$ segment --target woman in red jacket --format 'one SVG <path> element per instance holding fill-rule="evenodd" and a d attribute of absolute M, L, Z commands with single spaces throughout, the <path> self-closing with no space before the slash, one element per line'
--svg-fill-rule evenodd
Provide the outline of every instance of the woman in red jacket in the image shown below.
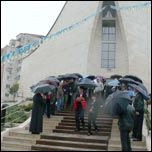
<path fill-rule="evenodd" d="M 80 131 L 80 119 L 82 124 L 83 130 L 85 128 L 84 115 L 84 111 L 86 108 L 86 102 L 84 98 L 82 97 L 77 97 L 74 102 L 75 117 L 76 129 L 75 131 Z"/>

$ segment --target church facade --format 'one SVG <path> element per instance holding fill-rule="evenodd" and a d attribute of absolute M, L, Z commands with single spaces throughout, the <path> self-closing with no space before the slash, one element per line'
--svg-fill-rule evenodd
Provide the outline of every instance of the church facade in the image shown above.
<path fill-rule="evenodd" d="M 25 97 L 29 97 L 33 95 L 30 89 L 30 86 L 47 77 L 52 75 L 56 76 L 68 73 L 79 73 L 83 75 L 93 74 L 94 75 L 101 75 L 108 77 L 113 74 L 119 74 L 123 76 L 129 74 L 135 75 L 142 79 L 149 92 L 151 88 L 151 7 L 146 7 L 127 9 L 116 9 L 145 3 L 145 1 L 67 1 L 55 22 L 48 33 L 47 36 L 54 33 L 79 21 L 102 8 L 104 8 L 101 12 L 96 14 L 81 24 L 70 30 L 66 31 L 61 34 L 43 42 L 32 54 L 23 60 L 20 78 L 20 90 L 22 90 Z"/>

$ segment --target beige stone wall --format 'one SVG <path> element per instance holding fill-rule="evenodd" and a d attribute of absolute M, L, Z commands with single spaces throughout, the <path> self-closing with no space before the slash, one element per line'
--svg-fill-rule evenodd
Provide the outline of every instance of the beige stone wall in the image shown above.
<path fill-rule="evenodd" d="M 24 96 L 32 96 L 32 94 L 29 87 L 33 84 L 43 79 L 48 76 L 76 72 L 86 75 L 87 74 L 100 74 L 105 76 L 109 76 L 116 73 L 124 75 L 127 74 L 133 74 L 138 76 L 145 81 L 143 82 L 148 88 L 149 91 L 151 86 L 147 83 L 151 82 L 150 77 L 151 73 L 150 69 L 150 42 L 149 29 L 151 32 L 150 26 L 150 22 L 146 23 L 147 19 L 149 18 L 149 14 L 143 11 L 143 14 L 138 16 L 138 11 L 133 13 L 122 12 L 118 12 L 117 25 L 117 36 L 118 44 L 117 42 L 116 63 L 116 68 L 109 71 L 100 68 L 101 62 L 100 56 L 101 50 L 100 40 L 101 38 L 101 20 L 100 15 L 93 17 L 84 23 L 76 27 L 75 28 L 45 42 L 31 55 L 23 61 L 22 65 L 23 67 L 21 73 L 21 82 L 20 86 L 23 91 L 24 89 Z M 82 1 L 78 2 L 74 1 L 72 2 L 67 2 L 62 13 L 61 14 L 53 27 L 50 33 L 54 33 L 64 28 L 81 20 L 97 10 L 103 3 L 100 1 Z M 144 2 L 130 1 L 116 1 L 116 5 L 121 6 L 126 6 Z"/>

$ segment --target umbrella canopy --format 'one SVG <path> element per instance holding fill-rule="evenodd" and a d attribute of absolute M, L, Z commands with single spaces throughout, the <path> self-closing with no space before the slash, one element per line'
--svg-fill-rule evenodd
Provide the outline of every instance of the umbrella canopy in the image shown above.
<path fill-rule="evenodd" d="M 65 80 L 64 75 L 59 75 L 57 78 L 59 81 L 64 80 L 64 78 Z"/>
<path fill-rule="evenodd" d="M 116 78 L 116 80 L 111 80 L 109 83 L 108 81 L 108 86 L 119 86 L 119 82 Z"/>
<path fill-rule="evenodd" d="M 113 79 L 118 78 L 116 79 L 123 78 L 121 77 L 123 76 L 117 74 L 111 75 L 110 79 L 111 78 Z"/>
<path fill-rule="evenodd" d="M 149 100 L 150 97 L 148 96 L 145 90 L 143 90 L 140 86 L 133 84 L 129 84 L 127 85 L 139 91 L 142 95 L 145 100 Z"/>
<path fill-rule="evenodd" d="M 91 80 L 93 80 L 97 78 L 93 75 L 90 75 L 85 78 L 87 78 Z"/>
<path fill-rule="evenodd" d="M 91 79 L 85 78 L 84 79 L 83 78 L 79 84 L 78 82 L 78 86 L 81 86 L 85 88 L 94 88 L 98 86 L 90 80 Z"/>
<path fill-rule="evenodd" d="M 131 97 L 135 97 L 135 95 L 134 91 L 130 90 L 124 90 L 124 92 L 127 92 Z"/>
<path fill-rule="evenodd" d="M 106 78 L 105 81 L 105 85 L 108 86 L 108 84 L 111 80 L 112 81 L 114 80 L 111 78 Z"/>
<path fill-rule="evenodd" d="M 132 75 L 127 75 L 123 77 L 125 78 L 129 78 L 134 80 L 135 81 L 139 81 L 137 82 L 143 83 L 141 79 L 136 76 Z"/>
<path fill-rule="evenodd" d="M 59 75 L 57 78 L 57 79 L 62 80 L 74 78 L 72 79 L 78 79 L 79 77 L 75 74 L 66 74 L 64 75 Z"/>
<path fill-rule="evenodd" d="M 54 81 L 48 80 L 44 79 L 46 80 L 42 80 L 38 82 L 38 85 L 43 84 L 48 84 L 56 86 L 59 85 Z"/>
<path fill-rule="evenodd" d="M 83 76 L 81 74 L 77 73 L 72 73 L 75 75 L 79 77 L 79 78 L 83 78 Z"/>
<path fill-rule="evenodd" d="M 30 89 L 33 90 L 33 88 L 37 86 L 37 84 L 34 84 L 30 86 Z"/>
<path fill-rule="evenodd" d="M 119 115 L 126 111 L 126 108 L 128 104 L 132 102 L 130 98 L 130 96 L 127 92 L 121 91 L 117 91 L 115 92 L 108 96 L 108 97 L 105 101 L 104 107 L 103 107 L 104 109 L 104 113 L 107 114 L 111 115 L 112 117 L 116 115 Z"/>
<path fill-rule="evenodd" d="M 146 91 L 147 95 L 148 93 L 147 89 L 142 83 L 138 82 L 137 83 L 142 89 Z"/>
<path fill-rule="evenodd" d="M 41 84 L 39 85 L 34 88 L 33 87 L 33 91 L 36 95 L 36 93 L 46 93 L 51 91 L 56 88 L 55 87 L 55 86 L 47 84 Z"/>
<path fill-rule="evenodd" d="M 53 82 L 60 83 L 60 81 L 55 77 L 50 76 L 48 77 L 44 80 L 48 80 Z"/>
<path fill-rule="evenodd" d="M 126 84 L 131 83 L 135 84 L 139 83 L 130 78 L 123 78 L 125 77 L 121 78 L 120 77 L 119 82 L 122 83 Z"/>

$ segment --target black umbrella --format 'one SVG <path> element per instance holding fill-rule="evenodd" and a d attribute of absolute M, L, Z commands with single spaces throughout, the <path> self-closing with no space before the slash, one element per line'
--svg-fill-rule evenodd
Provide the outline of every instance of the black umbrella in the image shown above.
<path fill-rule="evenodd" d="M 121 78 L 120 77 L 119 82 L 122 83 L 126 84 L 131 83 L 135 84 L 139 83 L 130 78 L 123 78 L 125 77 Z"/>
<path fill-rule="evenodd" d="M 149 100 L 150 97 L 147 95 L 146 91 L 142 89 L 139 85 L 131 84 L 129 84 L 127 85 L 133 88 L 138 90 L 142 95 L 145 100 Z"/>
<path fill-rule="evenodd" d="M 33 92 L 36 93 L 46 93 L 51 91 L 56 88 L 55 87 L 55 86 L 47 84 L 43 84 L 39 85 L 34 88 L 33 87 Z"/>
<path fill-rule="evenodd" d="M 33 88 L 37 86 L 37 84 L 34 84 L 30 86 L 30 89 L 33 90 Z"/>
<path fill-rule="evenodd" d="M 126 78 L 130 78 L 134 80 L 135 81 L 139 81 L 137 82 L 143 83 L 141 79 L 136 76 L 132 75 L 127 75 L 123 77 Z"/>
<path fill-rule="evenodd" d="M 86 88 L 94 88 L 98 86 L 90 80 L 91 79 L 85 78 L 83 79 L 82 80 L 79 84 L 78 82 L 78 86 L 80 86 Z"/>
<path fill-rule="evenodd" d="M 79 77 L 79 78 L 83 78 L 83 76 L 81 74 L 77 73 L 72 73 L 75 75 Z"/>
<path fill-rule="evenodd" d="M 37 85 L 43 84 L 47 84 L 57 86 L 58 85 L 57 82 L 49 80 L 44 79 L 44 80 L 39 81 Z"/>
<path fill-rule="evenodd" d="M 118 78 L 116 79 L 123 78 L 121 77 L 123 76 L 117 74 L 111 75 L 110 79 L 111 78 L 113 79 Z"/>
<path fill-rule="evenodd" d="M 142 83 L 138 82 L 137 82 L 137 86 L 138 84 L 142 89 L 146 91 L 147 95 L 148 93 L 147 89 Z"/>
<path fill-rule="evenodd" d="M 65 79 L 64 76 L 65 75 L 58 75 L 57 79 L 60 80 L 60 81 Z"/>
<path fill-rule="evenodd" d="M 92 75 L 90 75 L 85 78 L 87 78 L 91 80 L 97 79 L 96 78 L 96 76 Z"/>
<path fill-rule="evenodd" d="M 44 80 L 48 80 L 53 82 L 60 83 L 60 81 L 55 77 L 50 76 L 48 77 Z"/>
<path fill-rule="evenodd" d="M 132 102 L 130 98 L 130 96 L 127 92 L 121 91 L 117 91 L 108 96 L 108 98 L 106 98 L 105 103 L 103 107 L 104 109 L 104 113 L 107 114 L 111 115 L 112 117 L 116 115 L 119 115 L 125 112 L 126 110 L 127 105 L 131 102 Z"/>
<path fill-rule="evenodd" d="M 74 79 L 78 79 L 79 77 L 77 75 L 73 74 L 64 74 L 66 75 L 61 75 L 58 77 L 56 77 L 60 80 L 71 79 L 71 78 Z"/>

